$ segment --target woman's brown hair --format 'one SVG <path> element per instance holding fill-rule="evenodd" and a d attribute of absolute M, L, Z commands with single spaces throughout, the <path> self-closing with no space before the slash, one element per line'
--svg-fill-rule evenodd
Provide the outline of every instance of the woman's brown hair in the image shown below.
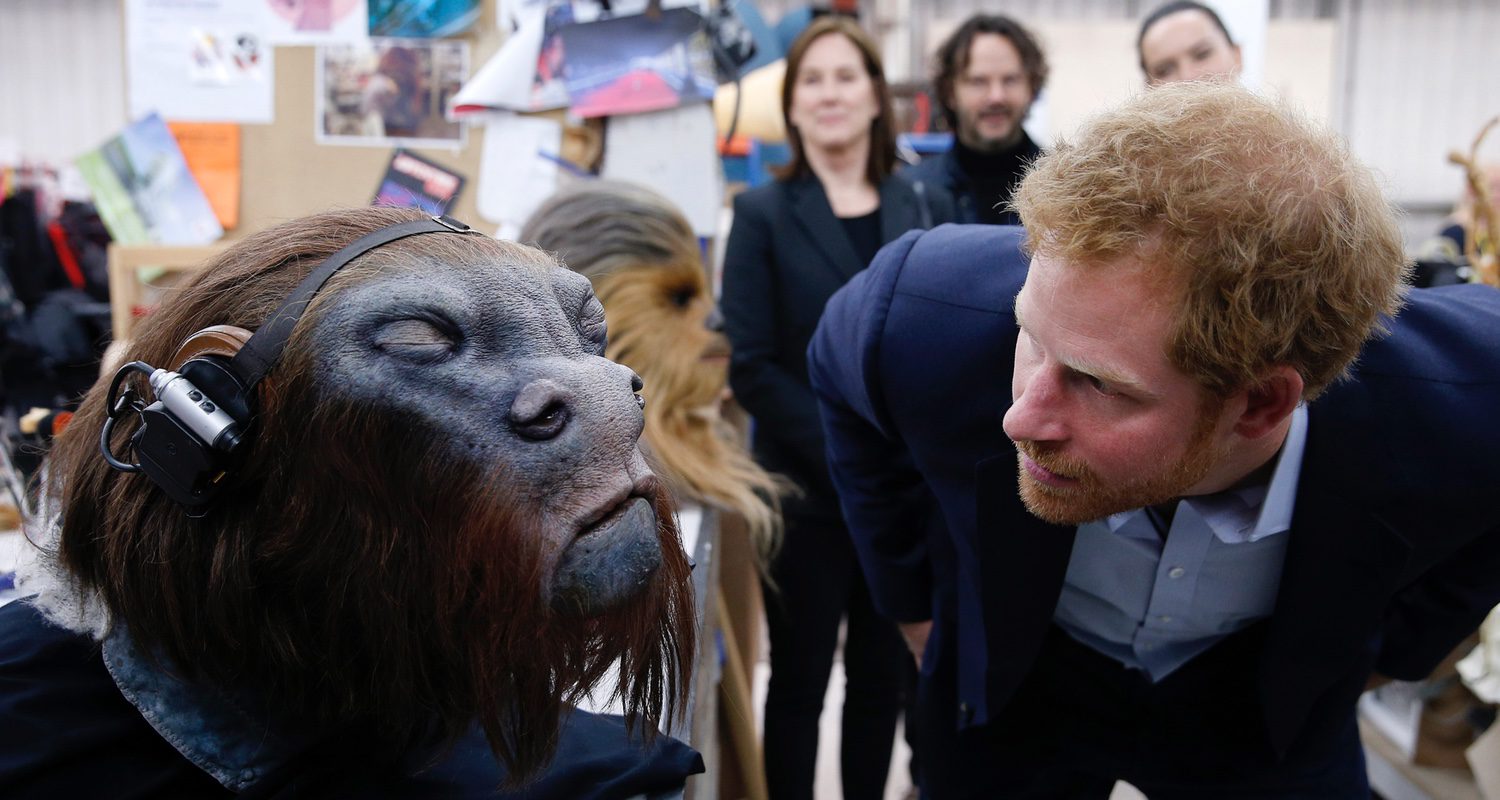
<path fill-rule="evenodd" d="M 797 76 L 806 53 L 813 42 L 826 35 L 842 35 L 859 50 L 867 73 L 872 82 L 878 105 L 878 116 L 871 122 L 870 143 L 865 175 L 872 185 L 878 185 L 893 172 L 896 161 L 895 129 L 892 99 L 876 43 L 852 18 L 838 15 L 826 15 L 815 20 L 793 41 L 786 58 L 786 69 L 781 96 L 782 113 L 793 159 L 777 173 L 780 179 L 787 180 L 812 174 L 804 149 L 801 134 L 791 122 L 790 111 L 797 83 Z"/>

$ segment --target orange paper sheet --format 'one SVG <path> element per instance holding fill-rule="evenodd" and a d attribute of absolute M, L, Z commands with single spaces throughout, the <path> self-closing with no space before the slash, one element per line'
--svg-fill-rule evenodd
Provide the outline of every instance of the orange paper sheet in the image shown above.
<path fill-rule="evenodd" d="M 241 179 L 241 131 L 239 125 L 230 123 L 167 122 L 168 126 L 178 143 L 188 167 L 200 185 L 223 228 L 227 230 L 236 227 L 238 222 Z"/>

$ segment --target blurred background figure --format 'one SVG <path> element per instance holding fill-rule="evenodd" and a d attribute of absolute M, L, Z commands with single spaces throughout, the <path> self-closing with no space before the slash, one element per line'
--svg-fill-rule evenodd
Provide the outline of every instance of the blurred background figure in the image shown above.
<path fill-rule="evenodd" d="M 1003 15 L 981 14 L 970 17 L 940 46 L 934 59 L 936 96 L 956 140 L 949 151 L 927 158 L 903 174 L 907 178 L 947 192 L 953 196 L 958 223 L 1018 224 L 1016 216 L 1006 207 L 1025 168 L 1042 152 L 1021 126 L 1045 84 L 1049 66 L 1035 38 L 1016 21 Z"/>
<path fill-rule="evenodd" d="M 824 454 L 824 440 L 806 366 L 806 347 L 829 296 L 870 263 L 879 247 L 908 230 L 951 219 L 951 205 L 942 193 L 924 193 L 891 172 L 896 159 L 890 95 L 875 43 L 852 19 L 829 15 L 814 21 L 789 48 L 781 102 L 793 159 L 778 181 L 738 194 L 725 253 L 722 302 L 733 351 L 729 376 L 737 399 L 754 418 L 753 447 L 761 466 L 790 477 L 804 493 L 785 502 L 786 533 L 773 565 L 765 602 L 771 650 L 764 737 L 767 782 L 772 799 L 812 798 L 820 714 L 842 623 L 847 618 L 844 663 L 847 678 L 840 745 L 845 800 L 881 798 L 901 704 L 905 649 L 894 623 L 875 612 L 843 521 Z"/>
<path fill-rule="evenodd" d="M 737 433 L 719 412 L 726 393 L 730 350 L 720 315 L 708 286 L 697 239 L 683 214 L 662 195 L 637 184 L 603 180 L 578 183 L 553 195 L 528 219 L 518 239 L 556 253 L 569 268 L 589 278 L 604 308 L 609 327 L 606 356 L 635 370 L 644 380 L 646 426 L 643 436 L 661 474 L 679 500 L 733 512 L 743 518 L 763 560 L 773 551 L 780 526 L 778 506 L 779 483 L 749 457 Z"/>
<path fill-rule="evenodd" d="M 1190 0 L 1175 0 L 1159 7 L 1148 15 L 1141 24 L 1137 42 L 1140 65 L 1149 86 L 1170 82 L 1209 79 L 1238 79 L 1242 68 L 1241 53 L 1218 14 L 1206 5 Z"/>
<path fill-rule="evenodd" d="M 1466 180 L 1463 192 L 1435 241 L 1427 245 L 1424 250 L 1439 248 L 1442 254 L 1454 261 L 1467 261 L 1466 250 L 1474 234 L 1476 218 L 1476 209 L 1479 199 L 1470 183 Z M 1500 200 L 1500 162 L 1487 162 L 1479 166 L 1489 193 L 1488 202 L 1492 205 Z"/>

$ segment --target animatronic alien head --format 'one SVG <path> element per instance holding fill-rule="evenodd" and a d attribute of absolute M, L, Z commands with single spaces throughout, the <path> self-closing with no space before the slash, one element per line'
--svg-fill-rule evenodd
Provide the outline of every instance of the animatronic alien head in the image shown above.
<path fill-rule="evenodd" d="M 610 320 L 611 336 L 606 355 L 643 375 L 648 399 L 645 438 L 669 483 L 686 498 L 730 509 L 744 517 L 764 553 L 773 547 L 780 520 L 775 501 L 782 485 L 756 465 L 718 411 L 726 391 L 729 345 L 705 273 L 696 236 L 683 215 L 664 197 L 639 185 L 610 181 L 589 181 L 564 189 L 545 202 L 526 223 L 519 240 L 556 252 L 568 267 L 590 278 Z"/>
<path fill-rule="evenodd" d="M 669 505 L 637 445 L 644 421 L 634 372 L 605 358 L 605 315 L 588 282 L 537 250 L 480 236 L 437 233 L 405 238 L 370 250 L 333 276 L 314 298 L 258 391 L 259 411 L 247 429 L 244 459 L 202 519 L 191 518 L 143 475 L 113 472 L 98 455 L 106 387 L 95 386 L 54 452 L 51 490 L 62 514 L 60 562 L 139 643 L 166 656 L 191 678 L 257 691 L 278 715 L 396 749 L 437 738 L 452 741 L 478 718 L 495 752 L 517 778 L 532 774 L 552 753 L 561 705 L 596 683 L 617 658 L 627 715 L 641 715 L 648 735 L 685 698 L 694 638 L 688 569 Z M 308 272 L 341 247 L 371 231 L 419 216 L 407 210 L 368 208 L 316 215 L 255 234 L 229 249 L 145 322 L 127 358 L 166 367 L 188 335 L 217 323 L 257 329 Z M 112 446 L 123 453 L 128 433 L 123 424 Z"/>

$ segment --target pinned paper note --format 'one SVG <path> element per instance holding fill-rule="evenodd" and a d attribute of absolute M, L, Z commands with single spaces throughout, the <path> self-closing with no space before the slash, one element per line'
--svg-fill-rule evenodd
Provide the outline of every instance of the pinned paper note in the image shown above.
<path fill-rule="evenodd" d="M 239 125 L 231 123 L 207 123 L 167 122 L 168 127 L 178 144 L 188 168 L 197 181 L 223 228 L 232 229 L 238 224 L 241 178 L 241 130 Z"/>
<path fill-rule="evenodd" d="M 224 232 L 194 176 L 189 171 L 178 144 L 159 115 L 151 115 L 136 122 L 98 148 L 82 155 L 75 162 L 91 190 L 99 212 L 114 241 L 121 244 L 153 244 L 190 245 L 213 243 Z"/>
<path fill-rule="evenodd" d="M 603 177 L 637 182 L 653 188 L 673 201 L 685 214 L 698 236 L 713 237 L 718 230 L 718 213 L 723 201 L 723 178 L 716 150 L 715 125 L 712 110 L 704 103 L 656 112 L 612 117 L 607 125 Z"/>
<path fill-rule="evenodd" d="M 155 112 L 174 120 L 267 123 L 273 122 L 273 50 L 261 37 L 261 10 L 249 4 L 228 0 L 196 0 L 192 4 L 173 0 L 126 0 L 125 11 L 129 112 L 133 119 Z"/>
<path fill-rule="evenodd" d="M 568 102 L 566 86 L 562 79 L 560 59 L 552 57 L 558 42 L 556 26 L 571 18 L 556 11 L 549 18 L 547 6 L 536 4 L 515 9 L 513 19 L 517 26 L 498 51 L 457 93 L 452 102 L 454 115 L 467 115 L 491 110 L 539 111 L 565 107 Z M 548 58 L 543 59 L 544 41 L 551 45 Z"/>
<path fill-rule="evenodd" d="M 522 116 L 507 112 L 488 112 L 480 120 L 484 126 L 484 144 L 477 190 L 477 208 L 488 221 L 500 224 L 498 238 L 513 238 L 533 212 L 557 188 L 562 135 L 561 124 L 548 118 Z"/>
<path fill-rule="evenodd" d="M 292 45 L 350 43 L 361 41 L 369 37 L 370 17 L 366 0 L 249 0 L 253 4 L 259 4 L 261 9 L 261 29 L 267 42 L 274 45 Z"/>

